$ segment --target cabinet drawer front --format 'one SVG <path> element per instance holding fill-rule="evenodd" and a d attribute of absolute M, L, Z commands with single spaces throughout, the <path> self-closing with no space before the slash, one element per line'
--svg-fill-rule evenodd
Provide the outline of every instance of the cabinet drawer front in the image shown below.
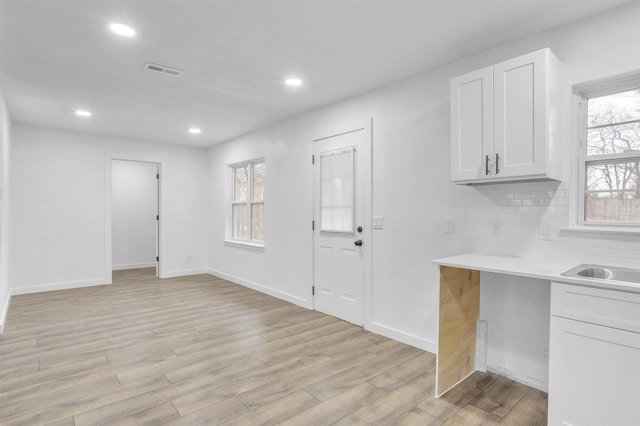
<path fill-rule="evenodd" d="M 551 315 L 567 318 L 640 333 L 640 294 L 580 286 L 553 282 L 551 288 Z"/>

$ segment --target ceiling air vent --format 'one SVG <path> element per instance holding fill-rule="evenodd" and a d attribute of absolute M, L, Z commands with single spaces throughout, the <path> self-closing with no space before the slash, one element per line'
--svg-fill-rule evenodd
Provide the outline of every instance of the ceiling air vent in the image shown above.
<path fill-rule="evenodd" d="M 144 69 L 155 72 L 176 76 L 181 76 L 183 72 L 183 71 L 160 65 L 148 62 L 144 64 Z"/>

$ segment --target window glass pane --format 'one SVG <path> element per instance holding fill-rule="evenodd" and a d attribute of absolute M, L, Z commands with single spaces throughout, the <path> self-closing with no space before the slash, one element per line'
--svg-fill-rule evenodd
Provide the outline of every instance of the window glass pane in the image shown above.
<path fill-rule="evenodd" d="M 260 203 L 255 203 L 257 204 L 252 204 L 252 239 L 258 241 L 264 241 L 264 204 Z"/>
<path fill-rule="evenodd" d="M 587 118 L 587 156 L 640 152 L 640 89 L 637 89 L 588 99 Z"/>
<path fill-rule="evenodd" d="M 233 195 L 234 193 L 233 201 L 236 202 L 248 201 L 248 166 L 240 166 L 238 167 L 234 167 L 234 190 Z"/>
<path fill-rule="evenodd" d="M 586 221 L 605 221 L 640 222 L 640 159 L 633 159 L 629 161 L 601 164 L 587 164 L 586 169 L 585 216 Z"/>
<path fill-rule="evenodd" d="M 616 124 L 609 126 L 592 128 L 587 131 L 587 155 L 589 156 L 610 154 L 640 152 L 640 121 L 634 123 Z"/>
<path fill-rule="evenodd" d="M 640 88 L 628 91 L 588 99 L 588 108 L 587 127 L 590 128 L 595 126 L 626 122 L 640 119 Z"/>
<path fill-rule="evenodd" d="M 354 150 L 333 153 L 322 154 L 320 158 L 320 229 L 324 231 L 345 232 L 353 232 L 354 208 Z"/>
<path fill-rule="evenodd" d="M 253 201 L 264 201 L 264 185 L 265 167 L 265 163 L 257 163 L 253 165 Z"/>
<path fill-rule="evenodd" d="M 232 207 L 232 237 L 235 239 L 248 239 L 248 233 L 249 229 L 248 225 L 247 208 L 247 204 L 234 204 Z"/>

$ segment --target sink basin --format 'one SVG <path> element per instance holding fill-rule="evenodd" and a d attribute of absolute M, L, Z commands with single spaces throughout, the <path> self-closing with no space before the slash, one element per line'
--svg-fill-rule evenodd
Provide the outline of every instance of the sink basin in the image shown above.
<path fill-rule="evenodd" d="M 612 277 L 612 273 L 609 269 L 602 267 L 586 267 L 588 268 L 581 269 L 576 272 L 576 275 L 586 277 L 604 279 L 609 279 Z"/>
<path fill-rule="evenodd" d="M 628 282 L 640 284 L 640 269 L 623 268 L 619 267 L 587 264 L 581 264 L 574 268 L 561 274 L 564 276 L 590 278 L 604 280 L 611 280 Z"/>

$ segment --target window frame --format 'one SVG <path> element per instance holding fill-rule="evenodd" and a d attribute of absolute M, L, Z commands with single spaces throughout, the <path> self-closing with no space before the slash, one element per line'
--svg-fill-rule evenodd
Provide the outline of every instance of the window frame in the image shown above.
<path fill-rule="evenodd" d="M 587 156 L 588 106 L 588 99 L 619 93 L 640 88 L 640 72 L 635 71 L 623 75 L 574 86 L 574 94 L 576 98 L 578 119 L 577 124 L 577 140 L 578 144 L 577 163 L 577 173 L 573 173 L 577 178 L 577 198 L 576 221 L 577 225 L 586 229 L 621 230 L 635 231 L 640 229 L 640 222 L 604 221 L 586 220 L 586 196 L 587 188 L 586 171 L 589 164 L 603 163 L 607 164 L 626 159 L 634 159 L 640 157 L 640 153 L 629 153 L 607 154 L 595 158 Z"/>
<path fill-rule="evenodd" d="M 257 247 L 265 247 L 265 240 L 258 240 L 254 239 L 254 231 L 253 214 L 254 206 L 259 205 L 263 205 L 263 225 L 264 223 L 264 210 L 266 194 L 263 194 L 262 200 L 254 200 L 254 167 L 259 164 L 263 164 L 265 168 L 265 177 L 266 175 L 266 162 L 264 157 L 261 157 L 228 165 L 230 180 L 228 186 L 229 190 L 227 214 L 227 235 L 225 242 Z M 245 205 L 247 214 L 248 238 L 239 238 L 234 235 L 233 211 L 235 205 Z M 235 201 L 235 176 L 236 170 L 247 166 L 247 197 L 246 201 Z M 266 187 L 264 179 L 262 184 Z"/>

